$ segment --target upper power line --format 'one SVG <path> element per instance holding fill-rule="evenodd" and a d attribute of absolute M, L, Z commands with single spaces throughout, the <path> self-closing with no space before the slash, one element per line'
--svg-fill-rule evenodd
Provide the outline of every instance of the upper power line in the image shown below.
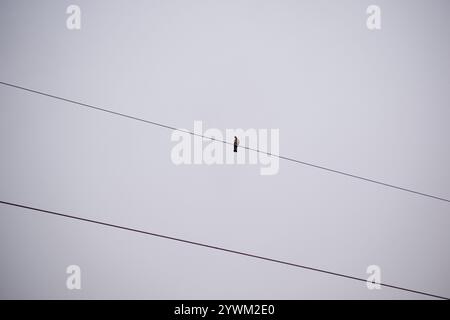
<path fill-rule="evenodd" d="M 0 81 L 2 85 L 14 88 L 33 93 L 67 102 L 81 106 L 99 111 L 134 120 L 161 127 L 186 133 L 214 141 L 232 145 L 234 143 L 223 140 L 220 140 L 215 138 L 206 136 L 164 124 L 129 115 L 89 104 L 84 103 L 51 94 L 36 90 L 5 82 Z M 280 155 L 273 154 L 269 152 L 256 149 L 245 146 L 240 147 L 242 148 L 264 154 L 288 161 L 304 165 L 352 178 L 357 179 L 386 187 L 395 189 L 421 196 L 447 202 L 450 202 L 450 199 L 445 198 L 430 194 L 398 186 L 384 182 L 372 179 L 338 170 L 322 166 L 292 158 Z"/>
<path fill-rule="evenodd" d="M 198 246 L 248 257 L 275 263 L 308 270 L 339 277 L 363 282 L 367 282 L 367 279 L 365 279 L 353 276 L 313 267 L 262 256 L 249 253 L 216 246 L 175 237 L 151 232 L 123 226 L 86 218 L 71 215 L 59 212 L 47 210 L 16 203 L 0 200 L 0 204 L 16 207 L 33 211 L 71 219 L 124 230 L 147 235 L 150 236 L 162 238 L 192 245 Z M 380 283 L 380 285 L 385 287 L 436 298 L 448 300 L 450 298 L 434 294 L 421 291 L 384 283 Z"/>

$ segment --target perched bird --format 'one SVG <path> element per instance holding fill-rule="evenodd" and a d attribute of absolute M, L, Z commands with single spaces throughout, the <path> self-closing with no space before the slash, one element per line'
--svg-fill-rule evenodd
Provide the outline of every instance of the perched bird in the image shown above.
<path fill-rule="evenodd" d="M 234 152 L 237 152 L 237 149 L 240 142 L 239 140 L 235 135 L 234 140 Z"/>

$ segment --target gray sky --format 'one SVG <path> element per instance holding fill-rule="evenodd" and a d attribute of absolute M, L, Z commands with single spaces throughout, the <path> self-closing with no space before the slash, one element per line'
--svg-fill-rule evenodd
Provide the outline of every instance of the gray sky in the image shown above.
<path fill-rule="evenodd" d="M 192 130 L 194 120 L 202 120 L 205 128 L 280 128 L 280 154 L 286 156 L 445 198 L 450 198 L 449 142 L 450 130 L 450 29 L 448 25 L 449 1 L 415 1 L 285 1 L 215 1 L 10 1 L 0 0 L 0 80 L 80 101 L 168 125 Z M 169 157 L 174 144 L 170 139 L 171 131 L 6 87 L 0 85 L 0 199 L 247 252 L 364 278 L 368 265 L 380 265 L 382 282 L 449 297 L 450 204 L 284 161 L 277 176 L 261 176 L 257 165 L 174 165 Z M 0 298 L 174 298 L 229 298 L 308 299 L 312 298 L 413 299 L 426 297 L 387 288 L 368 290 L 365 283 L 146 236 L 0 205 Z M 366 7 L 372 3 L 382 7 L 382 30 L 370 32 L 366 26 Z M 82 271 L 82 290 L 68 290 L 65 285 L 67 265 L 78 264 Z M 66 29 L 66 9 L 71 3 L 81 6 L 82 30 Z"/>

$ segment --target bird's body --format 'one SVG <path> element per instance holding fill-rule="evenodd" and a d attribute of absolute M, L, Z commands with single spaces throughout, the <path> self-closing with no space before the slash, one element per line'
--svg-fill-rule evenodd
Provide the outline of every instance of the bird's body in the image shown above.
<path fill-rule="evenodd" d="M 237 149 L 240 142 L 239 140 L 235 135 L 234 140 L 234 152 L 237 152 Z"/>

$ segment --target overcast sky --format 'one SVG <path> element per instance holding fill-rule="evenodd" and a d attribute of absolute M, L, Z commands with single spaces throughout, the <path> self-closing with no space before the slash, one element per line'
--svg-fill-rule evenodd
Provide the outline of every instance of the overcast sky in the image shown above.
<path fill-rule="evenodd" d="M 0 80 L 172 126 L 193 130 L 194 120 L 201 120 L 205 129 L 280 129 L 280 155 L 450 199 L 450 59 L 449 0 L 382 1 L 264 0 L 34 1 L 0 0 Z M 32 206 L 246 252 L 367 279 L 366 267 L 377 264 L 381 269 L 381 282 L 450 297 L 450 203 L 425 197 L 282 160 L 278 175 L 262 176 L 258 165 L 178 165 L 171 162 L 171 130 L 127 119 L 0 85 L 0 200 Z M 368 290 L 365 283 L 167 240 L 53 216 L 0 204 L 0 298 L 26 298 L 261 299 L 359 298 L 364 299 L 414 299 L 427 297 L 394 289 Z M 66 289 L 66 267 L 75 264 L 81 267 L 82 290 Z M 66 8 L 73 3 L 81 7 L 81 30 L 66 29 Z M 366 8 L 373 3 L 381 7 L 381 30 L 368 30 Z"/>

